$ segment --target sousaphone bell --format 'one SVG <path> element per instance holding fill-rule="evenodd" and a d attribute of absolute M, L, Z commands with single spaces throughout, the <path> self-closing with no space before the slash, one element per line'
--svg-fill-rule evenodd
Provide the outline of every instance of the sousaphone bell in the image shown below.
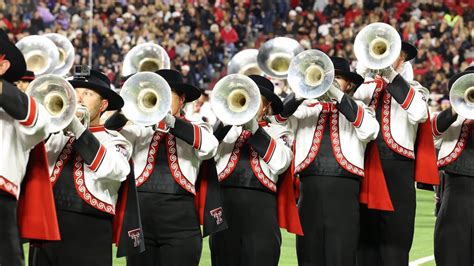
<path fill-rule="evenodd" d="M 74 63 L 75 50 L 70 40 L 66 37 L 60 34 L 56 33 L 51 33 L 43 35 L 43 36 L 51 40 L 56 46 L 58 50 L 59 56 L 59 61 L 52 73 L 61 76 L 66 76 L 69 72 Z"/>
<path fill-rule="evenodd" d="M 224 77 L 217 82 L 212 91 L 210 98 L 211 107 L 219 120 L 226 124 L 233 125 L 242 125 L 249 121 L 256 116 L 260 106 L 261 100 L 260 92 L 258 86 L 252 79 L 245 75 L 239 74 L 231 74 Z"/>
<path fill-rule="evenodd" d="M 37 78 L 30 83 L 26 91 L 27 94 L 31 96 L 46 109 L 51 118 L 47 128 L 48 132 L 59 132 L 68 126 L 76 114 L 77 108 L 76 94 L 72 85 L 65 79 L 59 76 L 51 74 L 47 74 Z M 80 110 L 86 121 L 85 120 L 86 127 L 89 122 L 87 116 L 88 115 L 87 110 Z"/>
<path fill-rule="evenodd" d="M 127 119 L 137 125 L 146 126 L 155 125 L 163 119 L 171 110 L 171 88 L 164 78 L 157 74 L 152 72 L 140 72 L 127 79 L 120 90 L 120 95 L 124 101 L 124 105 L 122 110 Z"/>
<path fill-rule="evenodd" d="M 258 50 L 256 49 L 246 49 L 239 52 L 232 57 L 228 64 L 227 70 L 227 74 L 233 74 L 254 75 L 262 75 L 262 71 L 259 67 L 257 62 Z"/>
<path fill-rule="evenodd" d="M 267 41 L 259 48 L 258 53 L 257 60 L 259 68 L 266 74 L 272 78 L 281 79 L 286 79 L 290 62 L 295 56 L 304 50 L 303 46 L 302 46 L 295 40 L 290 38 L 284 37 L 277 37 Z"/>
<path fill-rule="evenodd" d="M 373 23 L 364 27 L 356 36 L 354 44 L 354 51 L 355 55 L 362 65 L 370 69 L 375 70 L 383 69 L 393 64 L 399 56 L 401 51 L 401 39 L 397 31 L 390 25 L 383 23 Z"/>
<path fill-rule="evenodd" d="M 54 42 L 46 37 L 37 35 L 33 35 L 29 36 L 26 36 L 15 44 L 24 56 L 27 65 L 27 69 L 34 72 L 36 77 L 46 74 L 52 74 L 59 62 L 59 52 Z"/>
<path fill-rule="evenodd" d="M 148 71 L 149 72 L 154 72 L 161 69 L 170 69 L 170 59 L 167 53 L 164 48 L 159 45 L 152 43 L 143 43 L 132 48 L 126 55 L 123 63 L 122 76 L 126 77 L 127 76 L 140 72 Z"/>
<path fill-rule="evenodd" d="M 465 118 L 470 119 L 474 119 L 474 73 L 470 73 L 462 76 L 455 81 L 451 87 L 449 95 L 451 104 L 453 109 L 460 115 Z"/>
<path fill-rule="evenodd" d="M 319 97 L 325 94 L 329 89 L 334 80 L 335 72 L 333 64 L 329 57 L 324 53 L 315 49 L 311 49 L 300 53 L 291 61 L 288 72 L 288 82 L 292 90 L 300 97 L 308 99 L 311 99 Z"/>

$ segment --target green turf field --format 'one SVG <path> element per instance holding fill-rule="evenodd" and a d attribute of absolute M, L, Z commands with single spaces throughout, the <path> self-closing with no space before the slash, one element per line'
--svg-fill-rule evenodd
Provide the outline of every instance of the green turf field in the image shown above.
<path fill-rule="evenodd" d="M 412 249 L 410 255 L 410 261 L 429 256 L 433 254 L 433 230 L 435 219 L 433 215 L 433 193 L 419 190 L 417 194 L 417 204 L 416 221 L 415 236 Z M 291 235 L 282 230 L 283 241 L 281 250 L 280 265 L 285 266 L 296 266 L 295 239 L 294 235 Z M 211 265 L 210 260 L 210 254 L 208 244 L 208 239 L 206 238 L 203 242 L 203 251 L 200 265 L 205 266 Z M 125 266 L 125 259 L 115 259 L 113 266 Z M 422 265 L 431 266 L 436 264 L 432 261 Z M 27 249 L 25 245 L 25 254 L 27 254 Z"/>

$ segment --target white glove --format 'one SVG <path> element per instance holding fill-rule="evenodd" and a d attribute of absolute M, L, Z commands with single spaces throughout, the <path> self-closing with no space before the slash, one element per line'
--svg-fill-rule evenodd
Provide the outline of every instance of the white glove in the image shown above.
<path fill-rule="evenodd" d="M 381 72 L 382 76 L 388 80 L 390 82 L 388 83 L 392 83 L 394 79 L 399 73 L 395 71 L 395 69 L 391 66 L 390 66 L 386 68 L 381 70 Z"/>
<path fill-rule="evenodd" d="M 344 95 L 344 92 L 333 83 L 330 87 L 327 93 L 331 100 L 339 102 L 341 101 Z"/>
<path fill-rule="evenodd" d="M 305 98 L 300 96 L 299 95 L 295 93 L 295 99 L 296 101 L 300 101 L 305 100 Z"/>
<path fill-rule="evenodd" d="M 248 121 L 248 122 L 243 125 L 243 128 L 249 130 L 253 134 L 258 130 L 259 126 L 256 118 L 252 118 L 252 119 Z"/>
<path fill-rule="evenodd" d="M 365 76 L 369 73 L 370 69 L 369 69 L 363 65 L 363 64 L 359 62 L 361 61 L 358 61 L 356 67 L 356 72 L 361 76 L 364 78 L 365 78 Z"/>
<path fill-rule="evenodd" d="M 164 123 L 171 128 L 174 128 L 176 119 L 173 115 L 169 114 L 167 114 L 163 120 Z"/>
<path fill-rule="evenodd" d="M 79 120 L 75 115 L 73 119 L 70 123 L 64 130 L 66 132 L 71 132 L 77 140 L 80 136 L 81 136 L 86 129 L 86 128 Z"/>

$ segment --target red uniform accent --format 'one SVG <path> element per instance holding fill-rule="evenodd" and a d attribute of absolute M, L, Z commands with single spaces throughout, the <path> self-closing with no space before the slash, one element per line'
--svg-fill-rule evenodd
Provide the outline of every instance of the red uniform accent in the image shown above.
<path fill-rule="evenodd" d="M 163 138 L 164 134 L 158 131 L 156 131 L 153 136 L 149 148 L 147 156 L 147 162 L 142 172 L 138 177 L 136 180 L 136 186 L 138 187 L 140 186 L 148 180 L 153 171 L 155 166 L 157 153 L 160 143 Z"/>
<path fill-rule="evenodd" d="M 64 166 L 66 165 L 70 158 L 72 153 L 72 142 L 73 144 L 75 138 L 71 137 L 67 142 L 63 149 L 59 155 L 54 165 L 53 170 L 50 177 L 50 182 L 54 185 L 57 181 Z"/>
<path fill-rule="evenodd" d="M 288 232 L 296 234 L 303 236 L 303 230 L 300 221 L 300 219 L 295 199 L 296 199 L 294 187 L 294 160 L 288 169 L 279 178 L 277 196 L 277 209 L 278 221 L 280 228 L 285 228 Z"/>
<path fill-rule="evenodd" d="M 347 160 L 342 152 L 340 137 L 339 128 L 339 113 L 335 106 L 331 104 L 331 117 L 329 118 L 330 122 L 330 140 L 334 157 L 340 166 L 349 172 L 362 177 L 364 176 L 364 170 L 351 163 Z"/>
<path fill-rule="evenodd" d="M 277 191 L 277 187 L 275 183 L 270 179 L 266 176 L 261 167 L 258 153 L 251 147 L 249 147 L 249 160 L 251 167 L 252 171 L 262 185 L 263 185 L 272 191 L 275 192 Z"/>
<path fill-rule="evenodd" d="M 195 186 L 184 177 L 181 170 L 179 165 L 176 144 L 175 138 L 172 134 L 167 134 L 165 138 L 166 138 L 166 147 L 168 162 L 170 169 L 171 174 L 176 182 L 183 188 L 194 195 L 196 194 Z"/>
<path fill-rule="evenodd" d="M 358 107 L 356 119 L 353 123 L 354 126 L 358 128 L 359 127 L 361 126 L 363 120 L 364 114 L 362 106 L 358 105 Z"/>
<path fill-rule="evenodd" d="M 433 135 L 437 137 L 441 135 L 442 133 L 438 131 L 437 122 L 437 118 L 438 114 L 435 114 L 431 121 L 432 129 L 432 131 Z"/>
<path fill-rule="evenodd" d="M 366 156 L 365 161 L 365 170 L 364 168 L 365 175 L 362 181 L 361 186 L 359 197 L 359 201 L 367 205 L 369 209 L 373 209 L 389 211 L 394 211 L 394 208 L 392 204 L 386 183 L 380 159 L 377 145 L 375 141 L 371 141 L 367 146 L 367 152 L 368 156 Z"/>
<path fill-rule="evenodd" d="M 196 149 L 200 149 L 202 140 L 201 134 L 201 130 L 200 130 L 199 126 L 193 124 L 194 139 L 193 146 Z"/>
<path fill-rule="evenodd" d="M 419 183 L 435 185 L 439 185 L 439 177 L 437 164 L 436 153 L 432 136 L 431 123 L 430 118 L 428 112 L 428 118 L 423 124 L 419 124 L 418 128 L 417 137 L 415 145 L 415 181 Z"/>
<path fill-rule="evenodd" d="M 264 158 L 263 156 L 263 160 L 267 163 L 270 161 L 274 152 L 276 147 L 276 143 L 274 139 L 272 138 L 266 152 Z"/>
<path fill-rule="evenodd" d="M 35 77 L 29 76 L 23 76 L 19 79 L 22 81 L 31 81 L 35 79 Z"/>
<path fill-rule="evenodd" d="M 205 205 L 207 193 L 208 179 L 207 180 L 209 169 L 208 164 L 204 161 L 200 168 L 200 171 L 198 175 L 199 185 L 198 191 L 196 193 L 195 199 L 195 203 L 196 209 L 198 212 L 199 223 L 204 226 L 204 219 Z"/>
<path fill-rule="evenodd" d="M 106 150 L 104 146 L 100 145 L 98 152 L 97 152 L 96 156 L 93 161 L 90 165 L 89 167 L 92 171 L 96 172 L 99 167 L 105 156 Z"/>
<path fill-rule="evenodd" d="M 91 206 L 103 212 L 115 215 L 115 210 L 113 205 L 102 201 L 89 192 L 85 183 L 84 161 L 80 156 L 76 156 L 74 160 L 73 172 L 74 180 L 74 184 L 77 192 L 81 199 Z"/>
<path fill-rule="evenodd" d="M 383 104 L 382 109 L 382 116 L 381 127 L 382 135 L 388 147 L 393 151 L 399 154 L 408 158 L 415 159 L 415 155 L 414 151 L 412 151 L 402 146 L 396 142 L 392 135 L 391 130 L 392 129 L 391 122 L 391 104 L 392 96 L 385 89 L 382 93 Z"/>
<path fill-rule="evenodd" d="M 124 218 L 126 209 L 126 205 L 128 196 L 129 185 L 128 182 L 128 178 L 127 176 L 127 180 L 121 183 L 121 187 L 120 187 L 118 195 L 119 195 L 116 205 L 115 210 L 115 214 L 113 222 L 113 243 L 117 246 L 119 246 L 120 239 Z M 133 164 L 131 160 L 130 162 L 130 166 L 133 170 Z M 134 181 L 134 176 L 131 176 L 132 180 L 133 183 Z M 132 171 L 131 171 L 129 175 L 130 175 L 134 172 Z"/>
<path fill-rule="evenodd" d="M 407 96 L 404 101 L 401 105 L 402 108 L 406 110 L 407 109 L 408 109 L 412 102 L 415 94 L 415 92 L 413 88 L 410 88 L 410 89 Z"/>
<path fill-rule="evenodd" d="M 295 166 L 295 172 L 297 173 L 301 172 L 305 169 L 313 162 L 317 155 L 321 144 L 324 130 L 326 124 L 328 109 L 329 108 L 327 104 L 325 104 L 319 115 L 313 137 L 312 145 L 308 154 L 306 157 L 299 165 Z M 313 105 L 314 106 L 317 104 Z"/>
<path fill-rule="evenodd" d="M 52 184 L 50 183 L 47 160 L 45 147 L 43 142 L 40 142 L 30 153 L 28 164 L 18 204 L 18 223 L 21 237 L 26 239 L 47 240 L 60 240 L 60 233 L 58 224 L 52 188 Z"/>
<path fill-rule="evenodd" d="M 277 120 L 276 121 L 281 123 L 287 121 L 287 118 L 284 117 L 279 114 L 278 114 L 273 117 Z"/>
<path fill-rule="evenodd" d="M 234 170 L 240 158 L 241 154 L 241 150 L 242 146 L 246 143 L 247 140 L 251 135 L 250 131 L 244 130 L 236 141 L 228 162 L 226 166 L 222 171 L 222 172 L 218 173 L 218 180 L 221 182 L 227 178 Z"/>
<path fill-rule="evenodd" d="M 106 130 L 104 126 L 102 125 L 98 125 L 100 126 L 92 126 L 88 128 L 89 131 L 93 133 L 104 131 Z"/>
<path fill-rule="evenodd" d="M 28 112 L 26 117 L 22 122 L 21 120 L 20 124 L 26 127 L 30 127 L 34 125 L 37 119 L 37 105 L 35 100 L 30 96 L 29 97 L 29 101 Z"/>
<path fill-rule="evenodd" d="M 15 197 L 17 197 L 16 196 L 18 192 L 18 186 L 4 177 L 2 176 L 0 176 L 0 190 L 2 190 L 10 194 Z"/>
<path fill-rule="evenodd" d="M 437 163 L 438 167 L 442 167 L 447 165 L 455 161 L 459 157 L 466 146 L 469 137 L 468 132 L 469 134 L 469 125 L 467 120 L 465 121 L 464 121 L 461 127 L 461 131 L 454 149 L 453 149 L 451 153 L 444 157 L 439 159 Z"/>

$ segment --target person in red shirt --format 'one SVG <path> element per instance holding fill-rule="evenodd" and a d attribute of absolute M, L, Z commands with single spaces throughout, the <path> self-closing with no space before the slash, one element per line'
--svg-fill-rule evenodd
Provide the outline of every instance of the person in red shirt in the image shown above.
<path fill-rule="evenodd" d="M 220 31 L 221 37 L 224 41 L 226 45 L 231 44 L 233 44 L 238 41 L 238 35 L 234 28 L 232 27 L 230 23 L 227 23 L 225 27 L 223 27 Z"/>

